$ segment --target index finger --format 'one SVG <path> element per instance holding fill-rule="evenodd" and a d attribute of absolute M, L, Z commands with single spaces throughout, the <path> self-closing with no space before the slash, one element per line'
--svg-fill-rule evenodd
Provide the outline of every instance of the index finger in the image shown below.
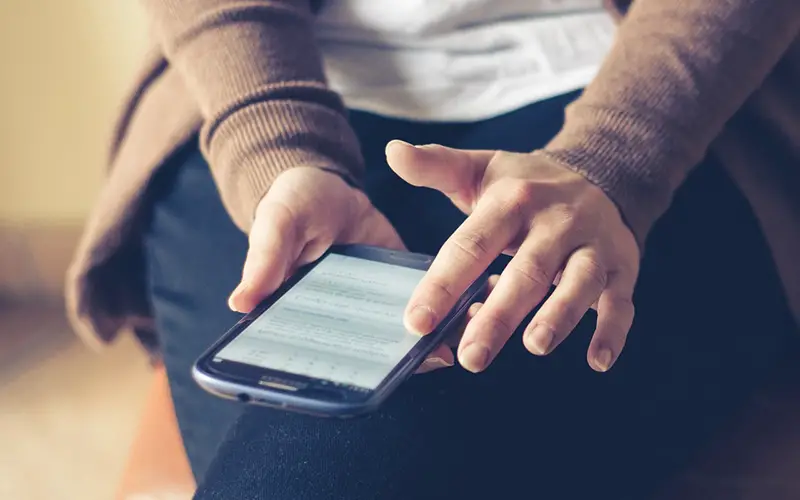
<path fill-rule="evenodd" d="M 460 297 L 474 280 L 478 278 L 499 254 L 506 248 L 517 233 L 520 225 L 518 218 L 499 201 L 484 197 L 479 202 L 472 213 L 444 244 L 425 275 L 416 288 L 405 311 L 406 328 L 421 335 L 430 333 L 455 305 Z"/>

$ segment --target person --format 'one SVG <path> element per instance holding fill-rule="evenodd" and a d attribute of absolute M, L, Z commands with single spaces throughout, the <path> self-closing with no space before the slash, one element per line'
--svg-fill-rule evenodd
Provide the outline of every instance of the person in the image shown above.
<path fill-rule="evenodd" d="M 196 477 L 203 480 L 219 443 L 242 409 L 202 394 L 189 380 L 188 365 L 238 316 L 222 309 L 227 294 L 231 309 L 247 311 L 278 286 L 295 267 L 316 259 L 334 241 L 406 247 L 438 255 L 408 305 L 406 326 L 422 335 L 430 331 L 471 279 L 491 265 L 501 274 L 487 300 L 473 309 L 456 354 L 440 348 L 428 367 L 459 364 L 467 370 L 447 369 L 412 379 L 378 415 L 358 421 L 332 423 L 269 411 L 247 412 L 232 433 L 254 439 L 235 443 L 252 451 L 235 460 L 225 446 L 203 489 L 249 488 L 268 498 L 395 498 L 513 496 L 528 482 L 549 499 L 603 487 L 623 498 L 636 498 L 674 470 L 744 399 L 787 347 L 800 306 L 800 284 L 797 192 L 800 134 L 796 129 L 800 4 L 793 0 L 717 0 L 700 3 L 637 0 L 626 14 L 596 75 L 579 95 L 568 92 L 584 84 L 587 72 L 557 71 L 564 53 L 597 48 L 563 26 L 557 36 L 535 25 L 542 6 L 507 2 L 348 2 L 197 0 L 146 0 L 160 45 L 117 126 L 111 172 L 70 273 L 69 307 L 74 324 L 89 342 L 107 341 L 127 326 L 165 359 L 184 442 Z M 551 63 L 547 79 L 532 77 L 542 59 L 520 57 L 553 41 L 573 40 Z M 581 319 L 592 306 L 597 312 L 594 326 Z M 349 116 L 329 79 L 353 110 Z M 583 357 L 597 375 L 575 362 Z M 518 329 L 522 342 L 508 341 Z"/>

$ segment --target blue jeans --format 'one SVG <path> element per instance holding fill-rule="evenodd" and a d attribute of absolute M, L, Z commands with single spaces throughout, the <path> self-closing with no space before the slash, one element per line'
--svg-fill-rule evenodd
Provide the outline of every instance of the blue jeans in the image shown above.
<path fill-rule="evenodd" d="M 246 237 L 234 227 L 223 208 L 207 166 L 193 142 L 175 156 L 154 182 L 156 200 L 145 236 L 150 292 L 181 431 L 194 473 L 201 484 L 197 497 L 276 500 L 478 498 L 643 498 L 688 461 L 694 451 L 737 411 L 787 348 L 794 328 L 763 238 L 745 200 L 712 160 L 699 167 L 677 194 L 671 210 L 656 225 L 649 240 L 636 293 L 637 317 L 624 353 L 611 372 L 599 375 L 590 370 L 584 356 L 595 318 L 591 312 L 554 354 L 540 359 L 527 353 L 516 335 L 488 370 L 477 376 L 455 367 L 415 377 L 403 386 L 377 414 L 351 421 L 325 420 L 260 408 L 248 408 L 204 394 L 189 376 L 192 361 L 239 317 L 226 308 L 226 297 L 237 283 L 246 251 Z M 385 163 L 383 151 L 386 141 L 397 138 L 413 143 L 438 143 L 461 148 L 529 151 L 544 145 L 561 127 L 564 107 L 575 94 L 538 103 L 496 118 L 476 123 L 420 124 L 353 111 L 350 121 L 360 137 L 367 162 L 366 190 L 377 207 L 389 217 L 411 250 L 433 253 L 463 220 L 464 216 L 438 192 L 411 187 L 395 176 Z"/>

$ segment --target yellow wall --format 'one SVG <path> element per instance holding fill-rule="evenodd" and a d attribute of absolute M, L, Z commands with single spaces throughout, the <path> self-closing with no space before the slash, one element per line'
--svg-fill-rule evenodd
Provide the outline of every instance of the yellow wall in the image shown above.
<path fill-rule="evenodd" d="M 0 223 L 71 223 L 84 218 L 95 197 L 102 178 L 106 142 L 118 103 L 128 86 L 145 47 L 145 24 L 137 2 L 130 0 L 0 0 Z"/>

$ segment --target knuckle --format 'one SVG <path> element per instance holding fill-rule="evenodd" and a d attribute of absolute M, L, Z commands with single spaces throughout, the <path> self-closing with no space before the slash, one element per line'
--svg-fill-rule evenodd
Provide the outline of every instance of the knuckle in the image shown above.
<path fill-rule="evenodd" d="M 554 225 L 561 228 L 565 232 L 569 233 L 581 229 L 583 225 L 583 217 L 582 212 L 572 205 L 568 203 L 555 203 L 550 206 L 548 215 Z"/>
<path fill-rule="evenodd" d="M 524 260 L 520 259 L 520 262 L 513 264 L 509 264 L 511 271 L 515 273 L 531 285 L 533 289 L 549 288 L 553 281 L 552 277 L 536 259 L 528 259 Z"/>
<path fill-rule="evenodd" d="M 483 319 L 487 324 L 487 330 L 493 334 L 493 336 L 498 336 L 504 338 L 508 337 L 516 328 L 508 319 L 505 315 L 499 312 L 491 311 L 486 311 Z"/>
<path fill-rule="evenodd" d="M 605 309 L 599 311 L 598 328 L 603 324 L 602 330 L 605 337 L 620 339 L 624 341 L 628 334 L 633 322 L 635 314 L 635 307 L 630 297 L 609 295 L 605 299 L 607 304 Z"/>
<path fill-rule="evenodd" d="M 482 261 L 489 253 L 487 241 L 483 235 L 473 232 L 458 232 L 453 236 L 452 243 L 458 250 L 458 251 L 474 261 Z"/>
<path fill-rule="evenodd" d="M 592 284 L 599 289 L 603 289 L 606 287 L 608 279 L 608 274 L 604 265 L 594 256 L 584 256 L 579 261 L 576 269 L 580 274 L 582 280 Z"/>
<path fill-rule="evenodd" d="M 490 161 L 490 165 L 495 165 L 501 163 L 505 166 L 517 164 L 523 156 L 519 153 L 512 152 L 503 150 L 496 150 Z"/>
<path fill-rule="evenodd" d="M 521 181 L 512 181 L 503 185 L 499 191 L 500 200 L 503 211 L 520 220 L 526 217 L 530 217 L 528 208 L 535 199 L 535 185 L 529 182 Z"/>
<path fill-rule="evenodd" d="M 503 150 L 496 150 L 492 158 L 492 163 L 499 162 L 504 162 L 513 161 L 517 154 L 509 151 Z"/>
<path fill-rule="evenodd" d="M 519 180 L 507 183 L 504 187 L 504 197 L 509 204 L 523 206 L 535 198 L 536 187 L 533 183 Z"/>
<path fill-rule="evenodd" d="M 616 255 L 614 269 L 615 267 L 615 274 L 619 275 L 634 284 L 638 275 L 640 263 L 638 257 L 631 258 L 628 256 L 620 255 Z"/>
<path fill-rule="evenodd" d="M 635 315 L 635 306 L 633 302 L 631 297 L 624 295 L 611 295 L 610 299 L 614 309 L 617 313 L 617 314 L 627 318 L 631 318 L 632 319 Z"/>
<path fill-rule="evenodd" d="M 449 300 L 453 299 L 455 296 L 451 286 L 445 281 L 437 277 L 432 277 L 427 282 L 427 286 L 428 292 L 426 296 L 440 297 Z"/>
<path fill-rule="evenodd" d="M 486 196 L 498 209 L 512 217 L 521 217 L 527 212 L 527 208 L 536 200 L 535 192 L 536 188 L 535 184 L 529 181 L 513 178 L 499 179 L 486 193 Z"/>

